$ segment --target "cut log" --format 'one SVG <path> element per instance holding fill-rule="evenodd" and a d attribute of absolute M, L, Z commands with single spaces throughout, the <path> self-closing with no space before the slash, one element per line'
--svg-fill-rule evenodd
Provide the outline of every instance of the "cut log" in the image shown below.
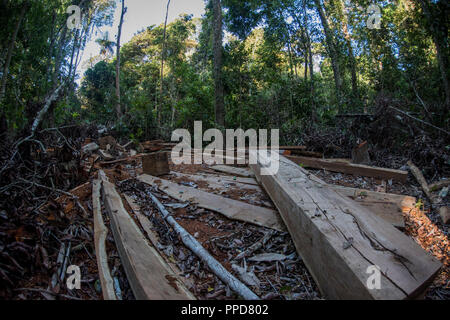
<path fill-rule="evenodd" d="M 177 279 L 175 274 L 170 270 L 154 248 L 148 244 L 146 239 L 134 221 L 125 209 L 120 196 L 115 189 L 114 185 L 106 180 L 104 173 L 100 172 L 99 176 L 102 178 L 103 186 L 102 190 L 105 206 L 110 216 L 112 229 L 114 237 L 124 269 L 135 297 L 138 300 L 189 300 L 193 299 L 192 294 L 184 288 L 183 284 Z"/>
<path fill-rule="evenodd" d="M 406 171 L 384 168 L 362 165 L 349 163 L 341 160 L 325 159 L 311 158 L 305 157 L 287 156 L 285 157 L 295 163 L 303 166 L 318 169 L 324 169 L 329 171 L 338 172 L 360 176 L 364 176 L 378 178 L 387 180 L 392 179 L 405 183 L 409 172 Z"/>
<path fill-rule="evenodd" d="M 231 219 L 247 222 L 257 225 L 281 231 L 286 230 L 281 219 L 276 211 L 270 209 L 252 205 L 239 201 L 227 198 L 189 187 L 184 186 L 162 179 L 145 174 L 138 177 L 138 180 L 151 185 L 156 185 L 162 191 L 173 198 L 180 201 L 189 202 L 198 206 L 221 214 Z"/>
<path fill-rule="evenodd" d="M 323 158 L 323 153 L 319 152 L 310 151 L 300 150 L 285 150 L 285 152 L 289 152 L 285 154 L 288 155 L 295 155 L 308 157 L 319 158 Z M 281 148 L 280 150 L 282 150 Z"/>
<path fill-rule="evenodd" d="M 157 176 L 165 175 L 170 173 L 170 170 L 168 160 L 168 154 L 165 152 L 157 152 L 159 153 L 149 154 L 142 157 L 142 162 L 143 172 L 150 175 Z"/>
<path fill-rule="evenodd" d="M 102 289 L 103 300 L 117 300 L 115 293 L 113 279 L 111 275 L 108 263 L 108 258 L 105 245 L 105 241 L 107 236 L 108 230 L 104 224 L 103 220 L 100 199 L 101 183 L 100 179 L 93 182 L 92 195 L 94 222 L 94 235 L 95 249 L 98 268 L 100 281 Z"/>
<path fill-rule="evenodd" d="M 394 226 L 400 228 L 404 228 L 405 226 L 403 214 L 408 214 L 415 208 L 416 202 L 416 198 L 414 197 L 388 193 L 384 193 L 367 190 L 329 184 L 328 186 L 337 192 L 353 200 L 370 209 L 373 213 L 377 215 Z M 326 185 L 324 181 L 304 169 L 299 167 L 302 172 L 309 176 L 311 180 L 319 183 L 319 185 Z"/>
<path fill-rule="evenodd" d="M 292 237 L 297 250 L 325 297 L 331 299 L 403 299 L 418 297 L 433 280 L 442 265 L 437 260 L 421 248 L 411 239 L 385 221 L 357 203 L 339 194 L 327 186 L 314 181 L 295 164 L 280 155 L 279 173 L 272 175 L 260 175 L 263 163 L 268 166 L 270 162 L 264 152 L 259 152 L 258 164 L 250 166 L 277 207 Z M 372 282 L 379 269 L 379 286 Z"/>
<path fill-rule="evenodd" d="M 375 214 L 396 227 L 401 228 L 405 227 L 403 214 L 409 214 L 415 207 L 417 198 L 408 196 L 386 193 L 377 192 L 368 190 L 353 188 L 330 185 L 331 188 L 341 194 L 359 203 L 360 205 L 368 208 Z"/>
<path fill-rule="evenodd" d="M 439 213 L 442 219 L 444 224 L 449 224 L 450 220 L 450 208 L 445 206 L 439 209 Z"/>
<path fill-rule="evenodd" d="M 249 170 L 246 168 L 238 168 L 230 166 L 222 165 L 215 165 L 210 168 L 216 171 L 226 173 L 234 176 L 247 177 L 255 177 L 253 173 Z"/>
<path fill-rule="evenodd" d="M 367 190 L 334 185 L 327 185 L 331 188 L 343 195 L 358 202 L 363 206 L 367 207 L 375 214 L 381 217 L 396 227 L 401 228 L 405 227 L 403 214 L 408 214 L 411 210 L 415 208 L 416 198 L 414 197 L 388 193 L 384 193 Z M 232 184 L 235 188 L 252 190 L 259 193 L 265 193 L 254 178 L 245 178 L 237 177 L 233 178 L 229 176 L 218 176 L 206 174 L 202 175 L 192 175 L 175 172 L 170 172 L 178 177 L 182 177 L 199 183 L 203 181 L 207 183 L 209 188 L 220 190 L 227 190 L 226 185 Z M 272 207 L 272 203 L 267 203 L 267 207 Z M 324 184 L 326 183 L 314 176 L 320 182 Z M 314 175 L 308 173 L 311 177 Z"/>
<path fill-rule="evenodd" d="M 354 148 L 353 147 L 352 154 L 352 162 L 355 164 L 370 164 L 370 158 L 368 150 L 368 145 L 367 141 L 365 141 Z"/>

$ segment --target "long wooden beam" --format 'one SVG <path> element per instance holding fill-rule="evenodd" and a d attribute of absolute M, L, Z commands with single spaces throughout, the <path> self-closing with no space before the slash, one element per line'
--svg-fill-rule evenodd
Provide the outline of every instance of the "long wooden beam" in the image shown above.
<path fill-rule="evenodd" d="M 265 152 L 259 152 L 258 164 L 250 165 L 255 174 L 277 207 L 292 237 L 297 250 L 325 297 L 332 299 L 403 299 L 418 297 L 438 273 L 441 265 L 436 259 L 422 249 L 411 239 L 387 222 L 375 215 L 369 210 L 325 185 L 312 180 L 299 166 L 280 155 L 279 172 L 274 175 L 261 175 L 261 167 L 270 162 Z"/>
<path fill-rule="evenodd" d="M 94 217 L 94 235 L 95 249 L 100 281 L 102 289 L 103 300 L 117 300 L 114 288 L 113 280 L 110 271 L 108 263 L 108 258 L 106 250 L 105 242 L 108 230 L 104 224 L 103 220 L 100 200 L 101 182 L 100 180 L 94 180 L 92 190 L 93 213 Z"/>
<path fill-rule="evenodd" d="M 408 196 L 389 193 L 384 193 L 361 189 L 328 184 L 328 186 L 343 195 L 358 202 L 362 205 L 367 207 L 375 214 L 381 217 L 396 227 L 403 228 L 405 227 L 403 214 L 408 214 L 411 210 L 415 208 L 417 198 Z M 239 179 L 247 179 L 245 183 L 255 185 L 259 185 L 255 179 L 251 178 L 237 178 L 239 183 Z M 326 183 L 313 174 L 305 171 L 312 179 L 325 185 Z M 254 176 L 250 169 L 242 168 L 238 168 L 248 176 Z M 233 170 L 237 168 L 229 167 Z"/>
<path fill-rule="evenodd" d="M 281 231 L 286 231 L 285 227 L 278 213 L 274 210 L 267 208 L 251 205 L 244 202 L 227 198 L 200 190 L 190 187 L 183 186 L 163 179 L 144 174 L 138 177 L 140 181 L 148 184 L 157 186 L 168 195 L 180 201 L 187 201 L 198 206 L 221 214 L 231 219 L 247 222 L 257 225 Z"/>
<path fill-rule="evenodd" d="M 323 169 L 335 172 L 338 172 L 355 175 L 365 176 L 383 179 L 393 179 L 402 182 L 406 182 L 408 174 L 407 171 L 384 168 L 370 166 L 358 164 L 349 163 L 345 161 L 329 159 L 324 159 L 295 156 L 285 156 L 290 160 L 295 163 L 306 167 L 318 169 Z"/>
<path fill-rule="evenodd" d="M 194 299 L 193 295 L 188 291 L 154 248 L 150 246 L 145 237 L 124 207 L 120 196 L 115 189 L 113 184 L 107 181 L 104 174 L 98 174 L 102 179 L 103 186 L 102 191 L 105 206 L 110 216 L 112 229 L 114 237 L 119 253 L 123 265 L 132 290 L 137 300 L 190 300 Z"/>

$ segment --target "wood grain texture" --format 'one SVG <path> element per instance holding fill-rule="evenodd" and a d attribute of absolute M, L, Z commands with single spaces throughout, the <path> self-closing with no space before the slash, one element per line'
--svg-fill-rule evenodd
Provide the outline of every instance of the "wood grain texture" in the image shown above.
<path fill-rule="evenodd" d="M 264 153 L 259 153 L 259 162 L 251 167 L 277 207 L 293 239 L 297 250 L 311 273 L 324 296 L 330 299 L 398 299 L 413 298 L 421 294 L 436 275 L 442 265 L 437 260 L 422 249 L 415 242 L 388 223 L 357 203 L 328 187 L 313 180 L 296 164 L 280 156 L 280 168 L 276 175 L 261 175 L 262 163 L 268 163 Z M 381 289 L 368 289 L 367 284 L 369 277 L 368 268 L 374 265 L 379 266 L 381 273 Z"/>
<path fill-rule="evenodd" d="M 198 206 L 221 214 L 231 219 L 247 222 L 281 231 L 286 231 L 285 227 L 278 213 L 271 209 L 255 206 L 239 201 L 227 198 L 213 194 L 190 187 L 183 186 L 163 179 L 147 175 L 140 175 L 138 180 L 151 185 L 156 185 L 164 192 L 170 196 L 180 201 L 187 201 Z"/>
<path fill-rule="evenodd" d="M 158 248 L 159 242 L 159 237 L 158 233 L 154 229 L 149 219 L 142 213 L 140 208 L 138 204 L 129 196 L 125 195 L 124 197 L 131 208 L 136 217 L 138 221 L 154 248 L 157 250 L 161 257 L 176 276 L 176 278 L 185 286 L 184 291 L 190 293 L 187 289 L 187 287 L 192 287 L 194 284 L 190 278 L 188 279 L 178 276 L 178 275 L 182 273 L 175 263 L 164 257 L 164 253 Z M 191 293 L 191 299 L 194 300 L 196 299 Z"/>
<path fill-rule="evenodd" d="M 186 291 L 182 283 L 177 279 L 175 274 L 169 269 L 158 253 L 153 247 L 149 245 L 146 239 L 134 221 L 125 209 L 120 196 L 115 189 L 114 185 L 103 179 L 103 186 L 102 190 L 105 206 L 110 216 L 112 229 L 114 237 L 124 269 L 135 297 L 138 300 L 191 300 L 192 296 L 190 292 Z"/>
<path fill-rule="evenodd" d="M 96 257 L 103 298 L 105 300 L 117 300 L 115 293 L 114 286 L 108 263 L 108 258 L 105 245 L 105 241 L 107 236 L 108 230 L 104 224 L 102 214 L 100 199 L 101 181 L 96 179 L 93 183 L 92 194 L 94 225 L 94 237 Z"/>

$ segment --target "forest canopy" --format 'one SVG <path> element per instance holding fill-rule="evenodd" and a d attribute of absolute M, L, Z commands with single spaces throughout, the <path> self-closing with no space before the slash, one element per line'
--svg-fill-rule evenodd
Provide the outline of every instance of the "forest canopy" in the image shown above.
<path fill-rule="evenodd" d="M 448 78 L 449 52 L 448 36 L 450 4 L 446 1 L 412 0 L 383 1 L 305 0 L 208 0 L 203 18 L 194 18 L 187 12 L 174 21 L 150 26 L 137 32 L 131 41 L 120 45 L 120 29 L 127 14 L 125 1 L 104 0 L 14 1 L 2 0 L 0 4 L 2 12 L 1 51 L 1 118 L 2 139 L 12 140 L 30 131 L 39 111 L 49 102 L 39 126 L 50 127 L 75 123 L 104 125 L 127 137 L 135 139 L 168 138 L 175 128 L 191 128 L 195 120 L 202 120 L 206 127 L 253 128 L 280 128 L 282 142 L 298 142 L 300 135 L 310 128 L 333 128 L 343 121 L 342 115 L 391 113 L 401 116 L 393 107 L 427 123 L 424 127 L 432 132 L 448 132 L 450 91 Z M 80 75 L 80 62 L 86 43 L 94 40 L 101 46 L 100 52 L 86 63 L 88 69 Z M 81 7 L 82 18 L 78 28 L 68 28 L 71 4 Z M 113 39 L 106 33 L 96 32 L 120 18 L 119 38 Z M 120 17 L 114 17 L 115 7 L 122 8 Z"/>

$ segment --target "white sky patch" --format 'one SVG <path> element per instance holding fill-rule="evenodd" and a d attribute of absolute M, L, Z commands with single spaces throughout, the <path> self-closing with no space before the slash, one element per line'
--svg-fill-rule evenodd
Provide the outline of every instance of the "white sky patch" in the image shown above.
<path fill-rule="evenodd" d="M 164 23 L 167 4 L 167 0 L 126 0 L 125 5 L 128 9 L 124 18 L 124 22 L 122 30 L 121 45 L 129 42 L 136 33 L 152 25 L 159 25 Z M 103 27 L 92 35 L 91 41 L 87 43 L 78 71 L 81 78 L 86 70 L 82 65 L 89 65 L 86 62 L 92 57 L 99 55 L 100 51 L 100 46 L 94 41 L 102 36 L 104 32 L 109 32 L 110 41 L 116 41 L 120 19 L 121 5 L 121 1 L 117 0 L 117 7 L 114 16 L 114 22 L 112 27 L 108 26 Z M 170 4 L 168 19 L 168 23 L 171 23 L 183 13 L 192 14 L 194 18 L 199 18 L 204 14 L 205 10 L 204 0 L 172 0 Z"/>

